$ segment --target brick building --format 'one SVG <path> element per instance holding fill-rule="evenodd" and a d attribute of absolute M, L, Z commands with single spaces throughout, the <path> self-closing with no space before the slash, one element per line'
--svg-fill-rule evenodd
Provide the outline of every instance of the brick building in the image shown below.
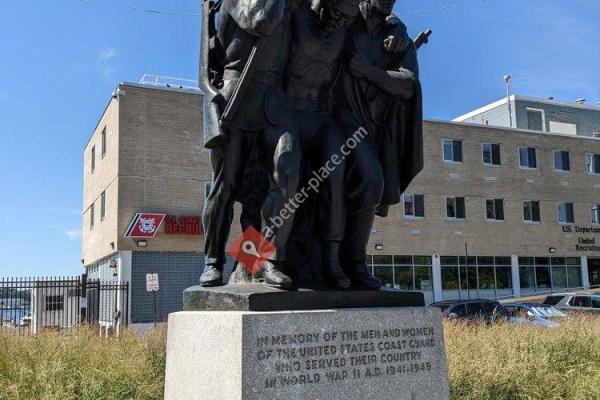
<path fill-rule="evenodd" d="M 456 298 L 501 297 L 600 285 L 600 141 L 592 137 L 600 122 L 600 109 L 585 105 L 512 97 L 510 117 L 507 99 L 469 114 L 453 122 L 425 121 L 425 168 L 410 186 L 401 204 L 392 208 L 387 219 L 376 219 L 369 246 L 370 262 L 375 272 L 389 287 L 424 291 L 427 301 Z M 118 86 L 84 151 L 83 238 L 83 261 L 90 277 L 131 282 L 131 321 L 135 323 L 152 322 L 152 294 L 145 291 L 146 273 L 159 273 L 160 290 L 157 294 L 159 319 L 181 308 L 181 291 L 197 282 L 203 266 L 203 237 L 182 229 L 170 229 L 167 222 L 196 221 L 200 217 L 210 172 L 208 154 L 202 147 L 202 93 L 192 88 L 125 83 Z M 145 239 L 124 237 L 137 213 L 156 213 L 168 216 L 153 237 Z M 234 221 L 231 237 L 235 238 L 240 230 Z M 537 116 L 530 112 L 543 112 L 541 126 Z"/>

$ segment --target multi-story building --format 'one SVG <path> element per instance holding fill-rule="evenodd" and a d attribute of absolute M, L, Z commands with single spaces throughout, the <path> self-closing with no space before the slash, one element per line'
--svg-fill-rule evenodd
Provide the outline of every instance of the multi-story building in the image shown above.
<path fill-rule="evenodd" d="M 530 107 L 544 110 L 544 126 L 553 127 L 554 115 L 565 116 L 572 111 L 579 135 L 525 129 L 517 121 L 516 128 L 494 126 L 483 110 L 466 118 L 480 123 L 425 121 L 425 167 L 403 195 L 402 204 L 392 207 L 389 217 L 375 221 L 369 246 L 370 262 L 374 271 L 388 287 L 424 291 L 427 301 L 456 298 L 516 296 L 600 285 L 600 141 L 585 133 L 600 125 L 600 111 L 594 108 L 575 104 L 548 110 L 545 101 L 525 106 L 518 105 L 519 96 L 511 100 L 512 117 L 519 122 Z M 201 213 L 206 185 L 211 177 L 208 153 L 202 148 L 202 94 L 194 90 L 156 85 L 120 84 L 84 151 L 84 212 L 83 260 L 90 276 L 131 282 L 131 322 L 152 322 L 152 293 L 146 292 L 146 273 L 159 273 L 158 311 L 160 319 L 180 308 L 182 290 L 197 283 L 203 264 L 203 238 L 195 225 Z M 168 216 L 153 236 L 145 239 L 126 237 L 141 212 Z M 231 238 L 235 239 L 239 233 L 239 224 L 233 223 Z"/>

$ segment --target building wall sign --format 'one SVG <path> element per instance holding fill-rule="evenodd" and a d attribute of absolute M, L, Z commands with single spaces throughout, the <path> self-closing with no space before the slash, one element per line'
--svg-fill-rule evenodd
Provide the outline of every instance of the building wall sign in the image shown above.
<path fill-rule="evenodd" d="M 574 233 L 577 234 L 577 242 L 574 249 L 578 252 L 600 252 L 600 242 L 597 237 L 592 237 L 595 235 L 600 235 L 600 227 L 567 226 L 563 226 L 561 230 L 565 233 L 572 234 Z"/>
<path fill-rule="evenodd" d="M 169 235 L 181 235 L 198 236 L 203 234 L 203 228 L 201 222 L 200 216 L 178 216 L 170 215 L 166 217 L 165 228 L 165 233 Z"/>
<path fill-rule="evenodd" d="M 124 236 L 128 238 L 154 238 L 160 226 L 165 218 L 165 214 L 151 213 L 136 213 Z"/>

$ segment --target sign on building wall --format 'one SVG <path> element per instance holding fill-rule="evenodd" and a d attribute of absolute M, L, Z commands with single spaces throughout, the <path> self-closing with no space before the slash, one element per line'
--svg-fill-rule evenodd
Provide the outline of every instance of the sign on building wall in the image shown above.
<path fill-rule="evenodd" d="M 136 213 L 124 236 L 134 238 L 154 238 L 160 226 L 165 218 L 165 214 L 149 213 Z"/>
<path fill-rule="evenodd" d="M 203 234 L 203 230 L 201 222 L 201 218 L 198 216 L 182 216 L 178 217 L 173 215 L 166 216 L 165 227 L 165 233 L 169 235 L 187 235 L 198 236 Z"/>

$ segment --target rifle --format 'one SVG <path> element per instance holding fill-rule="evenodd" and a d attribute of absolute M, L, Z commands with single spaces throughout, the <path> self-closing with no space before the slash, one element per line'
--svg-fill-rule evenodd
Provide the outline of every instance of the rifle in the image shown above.
<path fill-rule="evenodd" d="M 227 124 L 234 116 L 240 104 L 241 100 L 245 98 L 244 94 L 247 88 L 248 82 L 248 76 L 251 76 L 255 70 L 256 63 L 255 60 L 257 52 L 261 45 L 263 37 L 256 39 L 237 84 L 229 100 L 226 105 L 221 118 L 221 124 Z"/>
<path fill-rule="evenodd" d="M 433 32 L 430 28 L 428 30 L 421 32 L 414 41 L 415 46 L 418 50 L 423 44 L 427 44 L 429 42 L 429 38 Z"/>

